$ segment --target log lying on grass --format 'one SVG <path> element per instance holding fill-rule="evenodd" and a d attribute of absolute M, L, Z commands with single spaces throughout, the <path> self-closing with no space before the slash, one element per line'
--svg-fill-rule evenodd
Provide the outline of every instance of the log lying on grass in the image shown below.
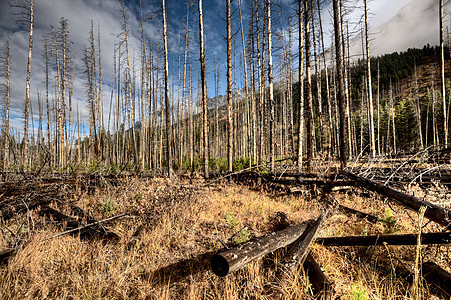
<path fill-rule="evenodd" d="M 308 224 L 308 226 L 303 233 L 290 247 L 287 254 L 285 259 L 281 263 L 289 274 L 290 273 L 295 272 L 303 263 L 306 256 L 308 252 L 309 247 L 313 241 L 324 218 L 322 214 L 316 221 Z"/>
<path fill-rule="evenodd" d="M 79 230 L 75 230 L 70 233 L 77 234 L 80 232 L 80 237 L 86 237 L 90 238 L 97 237 L 107 239 L 119 239 L 118 235 L 110 231 L 103 228 L 98 228 L 98 225 L 94 226 L 84 226 L 79 222 L 73 218 L 62 213 L 50 207 L 46 206 L 41 206 L 40 214 L 43 215 L 50 216 L 54 220 L 60 222 L 66 222 L 66 229 L 73 229 L 80 228 Z"/>
<path fill-rule="evenodd" d="M 423 206 L 427 207 L 425 214 L 425 217 L 441 225 L 446 226 L 449 228 L 451 223 L 451 211 L 442 207 L 407 194 L 384 185 L 365 178 L 361 177 L 349 172 L 341 171 L 341 173 L 351 179 L 355 180 L 358 185 L 362 187 L 378 193 L 385 196 L 389 197 L 397 201 L 402 205 L 412 210 L 417 211 Z"/>
<path fill-rule="evenodd" d="M 423 278 L 430 284 L 432 289 L 435 294 L 438 294 L 445 298 L 451 297 L 451 274 L 449 273 L 433 262 L 426 262 L 422 264 L 422 268 Z"/>
<path fill-rule="evenodd" d="M 307 227 L 307 223 L 302 223 L 255 239 L 251 241 L 227 250 L 213 256 L 210 261 L 212 270 L 215 274 L 222 277 L 244 266 L 250 262 L 278 249 L 286 246 L 292 243 L 301 236 Z"/>
<path fill-rule="evenodd" d="M 325 246 L 366 246 L 381 245 L 385 244 L 390 245 L 417 245 L 418 234 L 404 234 L 402 235 L 385 235 L 363 236 L 332 237 L 318 238 L 316 242 Z M 451 232 L 447 232 L 443 233 L 429 233 L 421 234 L 421 244 L 451 244 Z"/>

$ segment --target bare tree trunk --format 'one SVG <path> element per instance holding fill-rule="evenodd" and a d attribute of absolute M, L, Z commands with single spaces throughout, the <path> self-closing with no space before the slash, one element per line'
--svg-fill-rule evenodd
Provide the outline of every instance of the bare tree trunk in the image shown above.
<path fill-rule="evenodd" d="M 166 138 L 166 154 L 168 162 L 168 175 L 171 180 L 172 178 L 172 153 L 171 149 L 172 139 L 171 132 L 170 105 L 169 97 L 168 76 L 168 57 L 167 34 L 167 24 L 166 17 L 165 0 L 162 0 L 163 24 L 163 29 L 164 51 L 164 87 L 165 109 L 166 131 L 167 140 Z"/>
<path fill-rule="evenodd" d="M 374 125 L 374 120 L 373 101 L 372 92 L 371 69 L 370 57 L 369 46 L 369 39 L 368 20 L 368 16 L 367 0 L 364 0 L 365 25 L 366 52 L 367 65 L 368 91 L 369 106 L 370 120 L 370 134 L 372 158 L 376 156 L 375 130 Z"/>
<path fill-rule="evenodd" d="M 199 0 L 199 23 L 200 45 L 200 54 L 202 90 L 202 103 L 203 113 L 202 117 L 203 129 L 203 150 L 204 172 L 204 177 L 207 178 L 209 177 L 208 159 L 209 157 L 208 132 L 208 122 L 207 91 L 206 79 L 205 60 L 204 46 L 203 31 L 203 25 L 202 4 L 202 0 Z"/>
<path fill-rule="evenodd" d="M 307 170 L 310 171 L 311 169 L 311 162 L 313 155 L 313 132 L 314 128 L 313 124 L 312 105 L 311 76 L 311 68 L 310 45 L 310 0 L 306 0 L 304 3 L 304 13 L 305 35 L 305 44 L 306 66 L 306 72 L 305 93 L 307 98 L 306 101 L 306 120 L 307 142 Z"/>
<path fill-rule="evenodd" d="M 336 56 L 336 61 L 338 77 L 338 102 L 340 118 L 339 119 L 339 141 L 340 139 L 339 150 L 340 156 L 341 168 L 345 168 L 346 166 L 348 154 L 347 149 L 347 141 L 345 133 L 346 132 L 345 105 L 345 99 L 344 82 L 342 66 L 342 54 L 341 49 L 339 13 L 338 0 L 333 0 L 334 24 Z"/>
<path fill-rule="evenodd" d="M 29 165 L 28 141 L 28 134 L 29 124 L 28 124 L 30 104 L 30 87 L 31 65 L 32 50 L 33 38 L 33 19 L 34 15 L 33 4 L 33 0 L 29 0 L 29 32 L 29 46 L 27 66 L 26 85 L 25 111 L 25 115 L 24 116 L 25 120 L 24 133 L 23 145 L 24 145 L 23 151 L 24 171 L 28 171 Z"/>
<path fill-rule="evenodd" d="M 45 53 L 44 54 L 45 58 L 45 62 L 46 68 L 45 66 L 46 78 L 46 100 L 47 120 L 47 142 L 49 154 L 50 155 L 51 151 L 50 130 L 50 120 L 49 99 L 49 68 L 48 53 L 49 55 L 48 48 L 48 40 L 46 36 L 44 39 L 44 49 Z M 52 158 L 50 157 L 50 161 L 49 166 L 53 165 L 52 164 Z"/>
<path fill-rule="evenodd" d="M 5 118 L 5 122 L 4 126 L 5 134 L 4 138 L 5 138 L 4 150 L 3 165 L 3 170 L 6 171 L 9 164 L 9 150 L 10 146 L 9 129 L 9 122 L 10 100 L 10 43 L 9 45 L 10 40 L 10 36 L 8 35 L 4 43 L 3 47 L 4 55 L 5 55 L 4 60 L 4 67 L 3 71 L 6 78 L 6 99 Z"/>
<path fill-rule="evenodd" d="M 241 5 L 241 0 L 239 0 L 238 5 L 239 6 L 240 24 L 241 33 L 242 41 L 243 60 L 244 66 L 245 92 L 246 112 L 247 117 L 249 114 L 249 101 L 248 80 L 247 63 L 246 52 L 246 48 L 245 44 L 244 31 L 242 18 Z M 252 155 L 249 155 L 250 163 L 251 166 L 252 164 Z M 247 151 L 247 149 L 244 150 Z"/>
<path fill-rule="evenodd" d="M 299 0 L 299 31 L 298 29 L 299 35 L 299 64 L 298 68 L 299 78 L 299 109 L 298 113 L 299 117 L 298 142 L 297 157 L 297 164 L 298 172 L 302 172 L 303 149 L 304 127 L 304 98 L 303 94 L 304 86 L 304 60 L 303 27 L 303 9 L 302 0 Z"/>
<path fill-rule="evenodd" d="M 447 147 L 448 141 L 448 127 L 447 112 L 446 114 L 447 108 L 446 100 L 445 83 L 445 72 L 444 49 L 444 45 L 443 22 L 443 0 L 440 0 L 440 40 L 441 68 L 441 86 L 442 98 L 443 108 L 444 130 L 444 143 L 445 147 Z"/>
<path fill-rule="evenodd" d="M 274 111 L 275 107 L 273 87 L 273 73 L 272 50 L 272 43 L 271 20 L 271 0 L 267 0 L 266 5 L 267 11 L 268 33 L 268 58 L 269 60 L 268 65 L 269 93 L 270 117 L 270 142 L 271 168 L 271 172 L 274 173 L 275 165 L 275 113 Z"/>
<path fill-rule="evenodd" d="M 424 148 L 424 144 L 422 131 L 421 112 L 421 106 L 418 95 L 418 82 L 416 65 L 415 64 L 414 71 L 415 84 L 414 99 L 414 105 L 416 112 L 418 128 L 420 140 L 420 144 L 422 149 Z"/>
<path fill-rule="evenodd" d="M 228 158 L 228 171 L 231 172 L 233 171 L 233 134 L 232 111 L 232 68 L 231 45 L 231 1 L 227 0 L 226 5 L 227 34 L 227 125 L 228 123 L 227 132 L 227 138 L 228 142 L 227 146 Z"/>
<path fill-rule="evenodd" d="M 136 142 L 135 131 L 134 108 L 132 96 L 132 85 L 131 83 L 132 79 L 131 74 L 129 48 L 128 37 L 127 20 L 126 16 L 124 0 L 122 2 L 123 25 L 123 32 L 125 40 L 126 47 L 127 63 L 127 68 L 128 76 L 127 80 L 128 86 L 127 91 L 128 89 L 128 95 L 131 114 L 132 119 L 131 126 L 132 129 L 131 136 L 133 159 L 136 165 L 138 162 Z"/>
<path fill-rule="evenodd" d="M 61 90 L 61 77 L 59 61 L 59 52 L 57 44 L 56 34 L 53 30 L 54 43 L 56 59 L 57 86 L 57 125 L 55 142 L 56 144 L 56 163 L 58 168 L 62 167 L 62 163 L 61 159 L 62 155 L 61 153 L 62 149 L 61 145 L 62 137 L 62 102 L 60 90 Z"/>
<path fill-rule="evenodd" d="M 332 107 L 330 89 L 327 63 L 326 54 L 324 43 L 324 39 L 322 25 L 320 2 L 321 1 L 317 0 L 318 15 L 319 21 L 320 30 L 321 50 L 323 55 L 323 59 L 325 74 L 326 85 L 326 89 L 328 105 L 328 116 L 329 138 L 329 148 L 330 148 L 329 152 L 330 156 L 333 156 L 334 150 L 333 152 L 334 146 L 334 139 L 332 115 Z"/>

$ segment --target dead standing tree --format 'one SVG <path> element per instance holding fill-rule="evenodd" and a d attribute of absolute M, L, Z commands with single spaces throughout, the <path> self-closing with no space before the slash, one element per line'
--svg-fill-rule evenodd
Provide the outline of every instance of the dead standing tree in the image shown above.
<path fill-rule="evenodd" d="M 33 23 L 34 11 L 33 0 L 22 0 L 24 1 L 10 2 L 9 6 L 17 10 L 15 13 L 17 23 L 23 26 L 29 26 L 29 44 L 27 65 L 26 86 L 25 104 L 24 123 L 23 152 L 23 156 L 24 170 L 27 171 L 29 166 L 28 139 L 28 133 L 29 125 L 28 123 L 30 107 L 30 87 L 31 65 L 32 50 L 33 40 Z"/>
<path fill-rule="evenodd" d="M 7 169 L 9 162 L 9 118 L 10 96 L 10 43 L 9 45 L 10 40 L 10 36 L 8 35 L 3 45 L 2 49 L 1 49 L 3 53 L 0 70 L 1 76 L 6 77 L 6 83 L 4 83 L 5 89 L 5 96 L 6 100 L 5 107 L 4 138 L 4 145 L 3 170 Z"/>
<path fill-rule="evenodd" d="M 334 39 L 335 45 L 337 73 L 338 77 L 338 94 L 339 120 L 339 154 L 341 165 L 341 169 L 346 167 L 348 153 L 347 150 L 346 127 L 345 110 L 345 98 L 344 81 L 342 63 L 341 41 L 340 34 L 340 17 L 339 13 L 338 0 L 333 0 L 334 29 Z"/>
<path fill-rule="evenodd" d="M 209 156 L 208 137 L 208 120 L 207 116 L 208 112 L 207 101 L 207 92 L 206 79 L 205 60 L 204 43 L 203 34 L 203 25 L 202 4 L 202 0 L 199 0 L 199 18 L 200 52 L 201 73 L 202 99 L 202 105 L 203 111 L 202 109 L 203 147 L 203 152 L 204 174 L 205 178 L 209 178 L 208 160 Z"/>
<path fill-rule="evenodd" d="M 273 70 L 272 47 L 272 42 L 271 19 L 271 0 L 267 0 L 266 6 L 267 10 L 268 34 L 268 69 L 269 91 L 270 118 L 270 148 L 271 172 L 274 173 L 275 165 L 275 120 L 275 108 L 273 78 Z"/>
<path fill-rule="evenodd" d="M 172 143 L 170 111 L 169 91 L 168 80 L 168 56 L 167 33 L 167 25 L 165 4 L 165 0 L 162 0 L 163 27 L 164 56 L 164 88 L 165 110 L 166 132 L 166 154 L 168 162 L 168 175 L 172 180 L 172 154 L 171 147 Z"/>
<path fill-rule="evenodd" d="M 233 171 L 233 133 L 232 110 L 232 70 L 231 41 L 232 37 L 231 28 L 231 0 L 227 0 L 226 7 L 227 34 L 227 125 L 227 144 L 228 166 L 228 171 L 231 172 Z"/>

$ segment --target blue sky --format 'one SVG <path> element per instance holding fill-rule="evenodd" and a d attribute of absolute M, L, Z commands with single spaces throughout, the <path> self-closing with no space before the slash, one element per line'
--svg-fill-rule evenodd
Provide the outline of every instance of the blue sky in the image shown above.
<path fill-rule="evenodd" d="M 45 65 L 42 57 L 43 47 L 43 35 L 51 30 L 51 25 L 58 29 L 58 22 L 62 16 L 68 20 L 71 44 L 71 51 L 76 67 L 74 89 L 74 112 L 77 106 L 84 122 L 88 123 L 88 114 L 82 67 L 82 48 L 87 43 L 91 20 L 93 20 L 95 29 L 99 24 L 101 33 L 103 99 L 109 100 L 113 75 L 113 49 L 118 40 L 116 36 L 121 30 L 121 18 L 119 1 L 113 0 L 35 0 L 35 20 L 31 80 L 31 102 L 36 125 L 38 116 L 37 92 L 45 93 Z M 436 44 L 438 40 L 438 23 L 436 1 L 428 0 L 370 0 L 372 43 L 372 54 L 378 55 L 386 52 L 399 51 L 415 46 L 420 47 L 427 43 Z M 12 87 L 11 96 L 11 119 L 12 127 L 21 130 L 23 123 L 23 116 L 25 92 L 26 62 L 28 47 L 28 32 L 15 24 L 8 1 L 0 0 L 0 45 L 9 33 L 11 39 L 11 67 Z M 204 18 L 208 97 L 214 97 L 213 63 L 216 58 L 220 60 L 220 94 L 224 94 L 226 85 L 226 43 L 225 0 L 204 0 L 203 6 Z M 173 106 L 177 104 L 178 54 L 180 49 L 183 57 L 186 15 L 186 2 L 177 0 L 165 0 L 168 12 L 169 63 Z M 144 17 L 155 16 L 144 24 L 147 40 L 155 44 L 161 40 L 161 0 L 142 1 Z M 138 67 L 140 29 L 139 0 L 126 1 L 128 23 L 130 34 L 130 54 L 135 54 Z M 199 69 L 199 54 L 197 1 L 191 6 L 189 15 L 192 65 L 193 87 L 197 90 L 197 76 Z M 272 25 L 274 31 L 283 31 L 286 38 L 288 16 L 295 16 L 297 4 L 290 0 L 276 0 L 272 16 L 274 17 Z M 331 24 L 331 9 L 329 1 L 323 3 L 323 24 L 326 37 L 326 47 L 330 44 Z M 347 15 L 352 24 L 360 19 L 363 12 L 361 8 L 361 0 L 351 0 L 348 4 L 356 8 Z M 237 65 L 241 60 L 241 35 L 239 31 L 238 11 L 236 13 L 232 31 L 237 32 L 236 41 Z M 245 35 L 250 16 L 250 0 L 241 0 Z M 297 32 L 294 32 L 292 50 L 297 51 Z M 281 51 L 274 51 L 276 76 L 277 80 L 277 56 Z M 357 54 L 360 50 L 357 41 L 351 50 Z M 239 68 L 237 74 L 237 87 L 242 81 Z M 233 0 L 232 10 L 237 8 L 239 0 Z M 278 39 L 273 39 L 274 49 L 278 47 Z M 108 113 L 109 106 L 104 104 L 104 114 Z M 181 39 L 181 50 L 178 44 Z M 2 95 L 0 102 L 5 101 Z"/>

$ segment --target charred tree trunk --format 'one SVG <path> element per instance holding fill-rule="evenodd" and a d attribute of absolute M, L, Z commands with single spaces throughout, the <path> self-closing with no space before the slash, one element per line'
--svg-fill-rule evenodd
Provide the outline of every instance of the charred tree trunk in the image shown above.
<path fill-rule="evenodd" d="M 165 0 L 162 0 L 163 24 L 163 29 L 164 51 L 164 88 L 165 110 L 166 132 L 166 154 L 168 162 L 168 175 L 171 180 L 172 178 L 172 153 L 171 149 L 172 143 L 170 111 L 169 90 L 168 79 L 169 81 L 168 74 L 168 56 L 167 33 L 167 24 L 166 17 Z"/>
<path fill-rule="evenodd" d="M 414 211 L 418 211 L 424 205 L 427 209 L 425 213 L 425 217 L 443 226 L 449 227 L 451 223 L 451 211 L 447 209 L 426 201 L 424 201 L 418 198 L 399 191 L 393 189 L 389 187 L 365 178 L 356 175 L 345 171 L 341 171 L 342 174 L 353 180 L 355 180 L 358 185 L 362 187 L 378 193 L 385 196 L 389 197 L 395 200 L 405 207 L 410 209 Z"/>
<path fill-rule="evenodd" d="M 211 266 L 214 273 L 219 276 L 224 276 L 244 266 L 254 260 L 262 257 L 269 253 L 292 243 L 299 238 L 307 228 L 307 224 L 303 223 L 274 233 L 263 236 L 234 248 L 222 252 L 213 256 L 211 260 Z"/>
<path fill-rule="evenodd" d="M 207 117 L 208 112 L 207 101 L 207 88 L 206 81 L 205 58 L 204 48 L 203 29 L 202 1 L 203 0 L 199 0 L 199 23 L 200 45 L 200 57 L 201 69 L 202 101 L 202 105 L 203 111 L 202 115 L 203 133 L 203 151 L 204 173 L 204 177 L 207 178 L 209 177 L 208 161 L 209 156 L 208 133 L 208 121 Z"/>
<path fill-rule="evenodd" d="M 329 237 L 319 238 L 315 241 L 318 243 L 325 246 L 362 246 L 391 245 L 417 245 L 418 239 L 418 234 L 405 234 L 403 235 L 386 235 L 364 236 Z M 422 245 L 441 244 L 451 244 L 451 235 L 450 231 L 445 233 L 429 233 L 421 234 L 420 239 Z"/>
<path fill-rule="evenodd" d="M 334 27 L 335 48 L 336 56 L 336 62 L 338 77 L 338 94 L 339 120 L 339 154 L 342 169 L 346 167 L 348 153 L 347 149 L 348 141 L 346 137 L 346 127 L 345 104 L 345 98 L 344 81 L 342 65 L 343 60 L 342 59 L 340 31 L 338 0 L 333 0 Z"/>

